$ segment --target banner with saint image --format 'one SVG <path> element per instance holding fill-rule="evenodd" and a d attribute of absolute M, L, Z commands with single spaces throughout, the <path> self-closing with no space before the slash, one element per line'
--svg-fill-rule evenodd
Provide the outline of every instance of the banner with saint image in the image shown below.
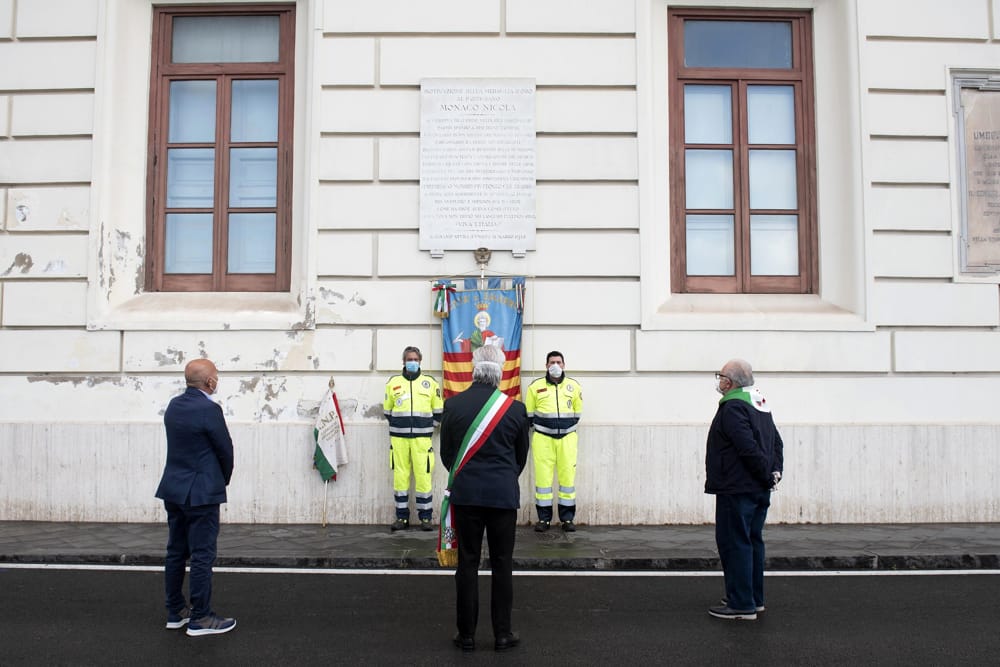
<path fill-rule="evenodd" d="M 524 277 L 501 278 L 493 277 L 487 279 L 467 278 L 460 287 L 447 280 L 438 281 L 433 289 L 437 294 L 435 312 L 442 320 L 443 352 L 443 394 L 446 398 L 467 389 L 472 384 L 472 352 L 484 345 L 497 345 L 505 351 L 506 360 L 499 389 L 513 398 L 520 399 L 521 340 L 525 284 Z"/>

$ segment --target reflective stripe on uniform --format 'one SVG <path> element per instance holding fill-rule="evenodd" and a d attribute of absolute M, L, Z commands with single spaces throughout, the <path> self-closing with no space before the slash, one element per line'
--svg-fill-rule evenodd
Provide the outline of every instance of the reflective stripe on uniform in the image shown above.
<path fill-rule="evenodd" d="M 548 419 L 579 419 L 582 413 L 567 411 L 568 412 L 548 413 L 536 412 L 532 414 L 535 418 Z"/>
<path fill-rule="evenodd" d="M 399 428 L 398 428 L 390 426 L 389 431 L 390 435 L 394 437 L 405 438 L 409 438 L 428 437 L 432 435 L 435 427 L 433 426 Z"/>
<path fill-rule="evenodd" d="M 414 414 L 413 416 L 406 414 L 393 414 L 389 415 L 388 419 L 390 426 L 395 427 L 426 426 L 434 424 L 434 418 L 431 412 L 424 414 Z"/>
<path fill-rule="evenodd" d="M 412 411 L 407 413 L 406 413 L 405 417 L 416 418 L 424 418 L 431 419 L 435 413 L 433 412 L 428 412 Z"/>
<path fill-rule="evenodd" d="M 569 433 L 575 432 L 577 429 L 577 424 L 575 423 L 567 427 L 557 427 L 553 428 L 536 422 L 534 426 L 535 431 L 549 436 L 555 438 L 559 438 Z"/>

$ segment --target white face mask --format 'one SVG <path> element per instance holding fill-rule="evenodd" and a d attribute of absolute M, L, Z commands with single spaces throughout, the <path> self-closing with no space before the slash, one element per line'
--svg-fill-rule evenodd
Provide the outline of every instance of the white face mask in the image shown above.
<path fill-rule="evenodd" d="M 563 369 L 557 364 L 553 364 L 548 367 L 548 372 L 551 378 L 557 378 L 561 377 L 563 373 Z"/>
<path fill-rule="evenodd" d="M 721 382 L 722 378 L 719 378 L 715 380 L 715 389 L 719 394 L 723 394 L 724 395 L 725 393 L 721 387 Z"/>

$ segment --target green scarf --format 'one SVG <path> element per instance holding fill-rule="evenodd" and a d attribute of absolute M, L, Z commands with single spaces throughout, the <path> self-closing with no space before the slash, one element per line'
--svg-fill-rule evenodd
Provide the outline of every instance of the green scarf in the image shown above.
<path fill-rule="evenodd" d="M 731 400 L 740 400 L 745 402 L 753 407 L 760 412 L 770 413 L 770 408 L 763 394 L 754 386 L 736 388 L 729 391 L 719 401 L 720 404 Z"/>

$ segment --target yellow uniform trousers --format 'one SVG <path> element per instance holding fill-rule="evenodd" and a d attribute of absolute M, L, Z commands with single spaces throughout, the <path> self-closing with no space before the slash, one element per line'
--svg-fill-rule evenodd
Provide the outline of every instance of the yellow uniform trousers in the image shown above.
<path fill-rule="evenodd" d="M 414 480 L 416 506 L 419 519 L 431 520 L 433 510 L 432 477 L 435 461 L 431 437 L 408 438 L 390 437 L 390 464 L 393 471 L 393 483 L 396 518 L 409 520 L 409 493 L 411 470 Z"/>
<path fill-rule="evenodd" d="M 553 514 L 554 487 L 552 482 L 555 476 L 558 480 L 558 515 L 560 521 L 573 521 L 575 516 L 576 502 L 575 476 L 576 472 L 578 434 L 574 431 L 561 438 L 554 438 L 536 431 L 532 438 L 532 450 L 535 480 L 535 502 L 539 521 L 551 521 Z"/>

